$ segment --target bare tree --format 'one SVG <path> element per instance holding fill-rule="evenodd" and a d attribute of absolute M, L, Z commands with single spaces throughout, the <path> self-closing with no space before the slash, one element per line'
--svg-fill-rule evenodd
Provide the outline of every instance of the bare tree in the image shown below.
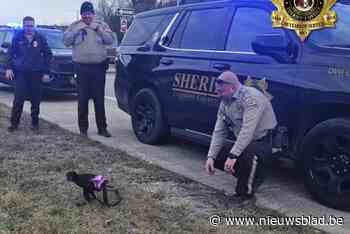
<path fill-rule="evenodd" d="M 160 0 L 160 3 L 161 7 L 174 6 L 178 5 L 177 4 L 181 5 L 185 4 L 198 3 L 212 1 L 216 1 L 214 0 Z"/>
<path fill-rule="evenodd" d="M 120 17 L 118 13 L 118 9 L 125 6 L 127 1 L 129 0 L 99 0 L 97 6 L 96 12 L 97 16 L 107 23 L 113 31 L 117 33 L 117 36 L 119 41 L 122 39 L 123 35 L 120 31 Z"/>
<path fill-rule="evenodd" d="M 96 12 L 98 17 L 102 18 L 110 27 L 113 31 L 117 33 L 119 41 L 124 36 L 120 31 L 120 25 L 121 17 L 118 12 L 118 8 L 129 8 L 134 9 L 136 13 L 157 8 L 172 6 L 176 5 L 178 1 L 176 0 L 99 0 L 97 6 Z M 180 4 L 183 4 L 195 2 L 207 1 L 209 0 L 179 0 Z M 133 17 L 127 16 L 129 26 L 131 22 Z"/>
<path fill-rule="evenodd" d="M 176 0 L 160 0 L 158 3 L 158 7 L 160 8 L 165 7 L 176 6 L 178 1 Z"/>
<path fill-rule="evenodd" d="M 110 26 L 113 31 L 117 31 L 117 22 L 115 21 L 119 21 L 118 17 L 118 13 L 117 10 L 119 6 L 119 1 L 117 0 L 101 0 L 98 2 L 97 9 L 97 16 L 101 18 Z"/>
<path fill-rule="evenodd" d="M 119 41 L 123 35 L 120 31 L 120 25 L 121 17 L 118 12 L 118 8 L 130 8 L 135 10 L 135 13 L 138 13 L 144 11 L 153 9 L 158 7 L 161 0 L 99 0 L 97 6 L 97 16 L 101 18 L 110 26 L 112 30 L 118 34 Z M 133 18 L 129 16 L 124 16 L 128 18 L 128 23 L 130 24 Z"/>
<path fill-rule="evenodd" d="M 195 3 L 205 2 L 210 1 L 215 1 L 213 0 L 158 0 L 158 2 L 155 7 L 158 8 L 166 7 L 175 6 L 178 4 L 181 5 Z"/>
<path fill-rule="evenodd" d="M 157 7 L 159 0 L 131 0 L 132 5 L 135 10 L 136 13 L 140 12 L 157 8 Z"/>

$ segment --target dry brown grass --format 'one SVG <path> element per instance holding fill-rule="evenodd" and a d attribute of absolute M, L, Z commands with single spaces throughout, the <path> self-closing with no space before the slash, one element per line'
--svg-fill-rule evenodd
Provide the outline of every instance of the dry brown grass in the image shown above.
<path fill-rule="evenodd" d="M 0 106 L 0 180 L 0 233 L 142 233 L 302 233 L 321 233 L 309 227 L 238 226 L 229 226 L 211 227 L 208 222 L 208 217 L 214 214 L 244 216 L 253 216 L 280 215 L 274 212 L 256 207 L 254 205 L 240 206 L 229 201 L 222 193 L 143 161 L 133 158 L 121 151 L 112 149 L 90 140 L 68 132 L 56 126 L 43 121 L 41 125 L 41 132 L 38 136 L 31 132 L 28 126 L 30 119 L 25 115 L 20 130 L 10 135 L 6 130 L 8 123 L 6 117 L 10 113 L 7 108 Z M 95 202 L 78 208 L 75 204 L 83 199 L 79 188 L 65 181 L 64 174 L 70 170 L 75 170 L 79 172 L 88 172 L 107 175 L 112 183 L 119 189 L 123 199 L 118 206 L 111 208 L 102 207 L 99 203 Z"/>

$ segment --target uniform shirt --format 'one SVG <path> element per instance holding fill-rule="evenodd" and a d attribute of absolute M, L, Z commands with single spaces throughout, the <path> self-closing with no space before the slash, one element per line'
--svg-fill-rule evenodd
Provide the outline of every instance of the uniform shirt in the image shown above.
<path fill-rule="evenodd" d="M 274 111 L 270 102 L 265 95 L 255 88 L 241 85 L 240 89 L 235 92 L 235 93 L 229 101 L 221 101 L 217 115 L 217 119 L 213 133 L 209 151 L 207 156 L 211 158 L 216 158 L 224 144 L 230 130 L 235 134 L 236 140 L 230 152 L 235 155 L 240 156 L 244 150 L 252 140 L 257 140 L 265 136 L 268 131 L 276 127 L 277 123 Z"/>
<path fill-rule="evenodd" d="M 97 64 L 102 62 L 107 59 L 107 50 L 106 46 L 110 45 L 114 42 L 114 38 L 111 30 L 107 24 L 101 21 L 95 20 L 91 24 L 99 24 L 102 30 L 102 34 L 100 34 L 93 29 L 87 25 L 81 20 L 78 20 L 70 25 L 70 27 L 65 31 L 64 36 L 64 45 L 73 47 L 73 61 L 77 63 L 88 64 Z"/>
<path fill-rule="evenodd" d="M 45 73 L 49 75 L 50 67 L 50 62 L 52 57 L 52 53 L 47 43 L 46 38 L 39 33 L 34 31 L 33 39 L 30 43 L 24 35 L 24 30 L 21 30 L 16 33 L 13 39 L 10 47 L 8 53 L 8 58 L 6 68 L 18 71 L 36 71 Z"/>

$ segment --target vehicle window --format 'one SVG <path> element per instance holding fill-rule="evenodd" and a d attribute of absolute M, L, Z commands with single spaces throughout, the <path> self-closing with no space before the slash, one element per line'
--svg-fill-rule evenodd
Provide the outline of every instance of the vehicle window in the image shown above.
<path fill-rule="evenodd" d="M 180 48 L 193 49 L 203 49 L 212 50 L 216 49 L 217 43 L 217 38 L 219 34 L 223 32 L 225 23 L 227 20 L 228 8 L 216 8 L 212 9 L 194 10 L 190 13 L 188 21 L 186 26 L 184 30 L 180 45 Z"/>
<path fill-rule="evenodd" d="M 237 9 L 234 17 L 227 40 L 226 47 L 227 51 L 249 52 L 253 52 L 251 44 L 256 38 L 257 35 L 271 34 L 284 35 L 283 30 L 278 28 L 272 28 L 271 16 L 269 12 L 262 9 L 256 8 L 241 7 Z"/>
<path fill-rule="evenodd" d="M 336 4 L 333 9 L 337 13 L 337 18 L 336 27 L 332 28 L 325 28 L 318 30 L 312 31 L 309 37 L 309 40 L 314 43 L 323 46 L 348 47 L 346 48 L 350 48 L 350 5 Z"/>
<path fill-rule="evenodd" d="M 127 32 L 121 44 L 125 46 L 129 46 L 140 45 L 147 41 L 157 28 L 157 27 L 161 22 L 165 16 L 166 15 L 158 15 L 160 16 L 155 16 L 143 18 L 135 18 L 133 22 Z"/>
<path fill-rule="evenodd" d="M 170 22 L 174 17 L 174 14 L 168 14 L 170 15 L 166 15 L 155 31 L 154 31 L 153 35 L 154 37 L 152 38 L 156 39 L 159 39 L 165 30 L 168 26 Z M 157 35 L 157 37 L 154 36 Z"/>
<path fill-rule="evenodd" d="M 0 46 L 3 42 L 4 38 L 6 32 L 4 31 L 0 31 Z"/>
<path fill-rule="evenodd" d="M 190 17 L 190 12 L 187 12 L 185 16 L 183 18 L 175 31 L 175 32 L 170 42 L 169 41 L 169 46 L 172 48 L 179 48 L 183 33 L 186 25 L 188 21 L 189 15 Z"/>
<path fill-rule="evenodd" d="M 6 35 L 4 39 L 4 42 L 11 43 L 12 43 L 13 36 L 14 32 L 10 31 L 7 31 Z"/>
<path fill-rule="evenodd" d="M 51 31 L 41 31 L 41 33 L 46 39 L 48 44 L 51 49 L 64 49 L 69 48 L 65 46 L 63 42 L 63 32 Z"/>

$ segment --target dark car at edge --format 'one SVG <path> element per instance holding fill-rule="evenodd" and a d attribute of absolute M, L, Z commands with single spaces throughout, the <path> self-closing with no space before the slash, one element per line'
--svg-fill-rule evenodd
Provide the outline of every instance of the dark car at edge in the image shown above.
<path fill-rule="evenodd" d="M 53 54 L 50 66 L 50 76 L 49 80 L 43 80 L 42 85 L 44 92 L 49 93 L 76 93 L 76 78 L 73 65 L 72 58 L 72 49 L 67 47 L 63 43 L 63 31 L 55 29 L 41 28 L 35 29 L 44 36 L 47 40 L 49 46 Z M 0 82 L 13 86 L 13 81 L 5 80 L 5 67 L 8 55 L 7 52 L 11 44 L 13 36 L 14 36 L 18 28 L 8 27 L 1 27 L 0 32 Z"/>

